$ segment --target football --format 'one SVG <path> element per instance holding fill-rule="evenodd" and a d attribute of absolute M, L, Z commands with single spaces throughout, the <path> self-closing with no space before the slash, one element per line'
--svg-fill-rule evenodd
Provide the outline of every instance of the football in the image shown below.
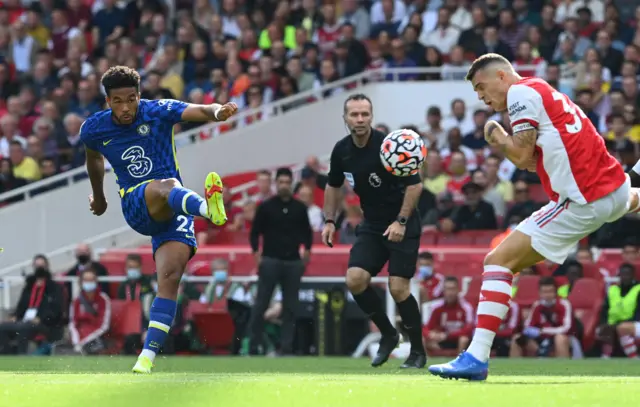
<path fill-rule="evenodd" d="M 427 150 L 424 142 L 420 135 L 414 131 L 407 129 L 400 129 L 389 133 L 384 139 L 381 147 L 380 156 L 383 165 L 387 171 L 397 176 L 408 176 L 416 174 L 422 166 L 427 154 Z"/>

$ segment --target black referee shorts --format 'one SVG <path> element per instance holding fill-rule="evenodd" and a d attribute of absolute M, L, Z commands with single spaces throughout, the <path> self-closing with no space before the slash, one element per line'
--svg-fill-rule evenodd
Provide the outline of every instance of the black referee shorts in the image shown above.
<path fill-rule="evenodd" d="M 411 279 L 415 273 L 420 243 L 420 237 L 405 238 L 400 242 L 390 242 L 388 238 L 380 233 L 359 232 L 356 241 L 350 251 L 350 255 L 348 265 L 349 268 L 356 267 L 364 269 L 373 277 L 380 273 L 385 264 L 389 261 L 389 275 Z"/>

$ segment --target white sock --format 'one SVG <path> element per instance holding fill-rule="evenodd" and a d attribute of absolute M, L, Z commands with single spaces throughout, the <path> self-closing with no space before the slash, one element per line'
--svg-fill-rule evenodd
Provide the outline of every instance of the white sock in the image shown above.
<path fill-rule="evenodd" d="M 635 344 L 635 338 L 632 338 L 634 337 L 628 335 L 624 335 L 619 338 L 620 339 L 620 343 L 622 347 L 624 352 L 629 358 L 633 358 L 637 357 L 637 348 Z"/>
<path fill-rule="evenodd" d="M 199 211 L 201 216 L 205 218 L 207 218 L 209 217 L 208 210 L 208 206 L 206 201 L 204 199 L 200 206 Z"/>
<path fill-rule="evenodd" d="M 150 359 L 152 363 L 155 360 L 156 354 L 154 351 L 147 349 L 143 349 L 140 355 L 140 357 L 146 357 Z"/>
<path fill-rule="evenodd" d="M 477 326 L 471 343 L 467 351 L 478 360 L 482 362 L 488 361 L 493 341 L 500 326 L 509 309 L 509 303 L 511 299 L 513 274 L 510 270 L 502 266 L 490 265 L 484 265 L 483 280 L 477 312 Z"/>

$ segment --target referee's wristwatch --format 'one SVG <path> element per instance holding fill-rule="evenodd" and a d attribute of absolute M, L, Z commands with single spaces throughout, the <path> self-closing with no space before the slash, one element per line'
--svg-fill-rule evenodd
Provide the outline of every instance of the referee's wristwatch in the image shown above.
<path fill-rule="evenodd" d="M 400 225 L 405 226 L 406 226 L 408 219 L 407 217 L 402 216 L 398 216 L 396 220 Z"/>

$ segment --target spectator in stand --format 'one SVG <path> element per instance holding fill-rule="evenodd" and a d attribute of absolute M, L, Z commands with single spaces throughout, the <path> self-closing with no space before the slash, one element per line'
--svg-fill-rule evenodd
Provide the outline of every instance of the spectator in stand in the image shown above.
<path fill-rule="evenodd" d="M 13 173 L 13 165 L 8 158 L 4 158 L 0 160 L 0 194 L 11 191 L 12 189 L 16 189 L 27 185 L 27 180 L 21 178 L 17 178 Z M 19 195 L 0 203 L 0 205 L 4 203 L 12 203 L 21 201 L 23 198 Z"/>
<path fill-rule="evenodd" d="M 455 349 L 459 352 L 463 351 L 469 344 L 469 338 L 473 331 L 474 311 L 473 306 L 465 300 L 460 294 L 459 282 L 456 277 L 447 276 L 444 281 L 443 298 L 432 301 L 424 305 L 427 310 L 424 318 L 426 322 L 423 328 L 423 335 L 427 351 L 435 351 L 441 349 Z"/>
<path fill-rule="evenodd" d="M 0 354 L 26 354 L 29 342 L 39 336 L 44 336 L 46 341 L 52 342 L 62 337 L 62 327 L 64 300 L 61 287 L 52 280 L 48 260 L 44 255 L 36 255 L 33 260 L 34 273 L 26 278 L 25 285 L 17 304 L 15 312 L 8 320 L 0 324 Z M 16 343 L 15 349 L 10 344 L 14 339 Z"/>
<path fill-rule="evenodd" d="M 434 195 L 438 195 L 447 190 L 447 185 L 452 178 L 444 172 L 442 161 L 440 154 L 437 149 L 429 149 L 427 155 L 425 164 L 423 167 L 423 182 L 424 188 Z"/>
<path fill-rule="evenodd" d="M 420 253 L 418 256 L 417 273 L 417 278 L 420 283 L 420 304 L 438 299 L 443 296 L 445 276 L 434 270 L 434 259 L 432 253 L 426 251 Z"/>
<path fill-rule="evenodd" d="M 293 56 L 289 58 L 286 64 L 286 69 L 289 76 L 293 79 L 297 81 L 297 85 L 300 92 L 304 92 L 310 90 L 314 87 L 314 76 L 311 74 L 304 71 L 303 68 L 301 58 L 297 56 Z"/>
<path fill-rule="evenodd" d="M 427 111 L 426 118 L 427 126 L 424 130 L 425 141 L 430 148 L 429 150 L 434 149 L 440 150 L 447 147 L 448 143 L 447 131 L 442 126 L 442 115 L 439 107 L 435 106 L 430 106 Z"/>
<path fill-rule="evenodd" d="M 519 24 L 516 18 L 514 10 L 505 8 L 500 11 L 499 19 L 500 19 L 499 39 L 509 46 L 511 52 L 516 54 L 518 45 L 526 36 L 527 24 Z"/>
<path fill-rule="evenodd" d="M 153 290 L 149 276 L 142 274 L 142 259 L 140 255 L 136 254 L 128 254 L 125 262 L 126 280 L 119 285 L 118 290 L 117 298 L 122 300 L 133 301 L 138 301 L 145 295 L 153 291 Z"/>
<path fill-rule="evenodd" d="M 482 199 L 490 204 L 494 208 L 495 214 L 498 218 L 503 218 L 505 214 L 506 210 L 506 205 L 504 199 L 496 189 L 492 188 L 488 185 L 488 180 L 486 175 L 484 171 L 480 169 L 473 172 L 471 180 L 482 188 Z"/>
<path fill-rule="evenodd" d="M 500 179 L 499 174 L 501 159 L 495 155 L 489 155 L 486 159 L 483 166 L 487 180 L 487 187 L 497 192 L 505 202 L 509 204 L 514 201 L 514 187 L 511 181 Z"/>
<path fill-rule="evenodd" d="M 454 99 L 451 103 L 451 114 L 442 122 L 442 127 L 448 130 L 454 128 L 458 128 L 463 134 L 467 134 L 473 131 L 476 127 L 472 117 L 468 114 L 465 102 L 461 99 Z"/>
<path fill-rule="evenodd" d="M 339 231 L 339 240 L 340 244 L 351 244 L 355 243 L 357 235 L 357 229 L 363 219 L 363 215 L 360 206 L 354 205 L 347 205 L 344 214 L 345 214 L 344 219 L 341 223 Z"/>
<path fill-rule="evenodd" d="M 459 38 L 458 43 L 463 49 L 466 52 L 477 56 L 482 55 L 484 50 L 483 33 L 487 23 L 487 17 L 484 8 L 480 5 L 474 5 L 471 10 L 471 14 L 473 23 L 472 27 L 462 32 Z"/>
<path fill-rule="evenodd" d="M 81 243 L 75 248 L 75 253 L 77 264 L 66 273 L 66 276 L 71 277 L 79 277 L 80 275 L 85 269 L 90 268 L 96 273 L 98 277 L 105 277 L 109 274 L 107 270 L 101 263 L 92 260 L 92 253 L 91 248 L 88 244 Z M 99 283 L 101 292 L 109 294 L 109 285 L 106 281 L 105 282 Z M 73 294 L 71 283 L 66 285 L 69 295 Z"/>
<path fill-rule="evenodd" d="M 514 59 L 512 50 L 507 43 L 503 42 L 500 38 L 498 30 L 495 26 L 486 26 L 484 29 L 483 39 L 484 41 L 484 45 L 483 50 L 481 54 L 492 53 L 496 53 L 505 57 L 510 61 Z"/>
<path fill-rule="evenodd" d="M 462 133 L 458 127 L 452 127 L 448 133 L 448 139 L 449 147 L 441 150 L 440 152 L 445 162 L 445 167 L 447 167 L 448 158 L 452 156 L 452 153 L 459 152 L 463 154 L 465 158 L 465 163 L 467 171 L 474 171 L 478 166 L 478 157 L 473 150 L 463 145 L 462 144 Z"/>
<path fill-rule="evenodd" d="M 408 58 L 415 62 L 419 66 L 423 66 L 426 64 L 425 57 L 426 49 L 423 45 L 418 42 L 418 40 L 420 33 L 420 28 L 416 25 L 409 25 L 404 28 L 402 35 L 402 40 L 405 45 Z"/>
<path fill-rule="evenodd" d="M 441 221 L 441 230 L 445 233 L 450 233 L 465 230 L 488 230 L 497 229 L 497 223 L 495 213 L 492 205 L 482 200 L 482 188 L 473 182 L 469 182 L 463 186 L 462 191 L 465 197 L 465 204 L 455 208 L 450 218 L 446 218 Z"/>
<path fill-rule="evenodd" d="M 484 126 L 488 119 L 488 113 L 486 110 L 478 109 L 473 114 L 474 130 L 465 134 L 462 143 L 464 146 L 473 150 L 478 157 L 484 155 L 484 151 L 488 144 L 484 138 Z"/>
<path fill-rule="evenodd" d="M 513 64 L 515 70 L 522 76 L 531 77 L 535 76 L 540 77 L 544 77 L 547 63 L 541 56 L 534 56 L 531 43 L 525 39 L 518 44 L 517 53 L 517 57 Z M 533 66 L 533 68 L 524 68 L 524 66 Z"/>
<path fill-rule="evenodd" d="M 624 263 L 619 267 L 619 285 L 610 286 L 601 311 L 600 325 L 597 331 L 599 338 L 604 341 L 603 352 L 603 357 L 607 358 L 612 356 L 615 338 L 617 337 L 621 348 L 626 356 L 630 358 L 638 358 L 636 341 L 640 336 L 640 286 L 635 277 L 635 268 L 632 264 Z"/>
<path fill-rule="evenodd" d="M 559 268 L 555 271 L 553 275 L 555 276 L 562 275 L 558 273 L 558 270 L 564 269 L 565 271 L 564 275 L 565 275 L 567 279 L 567 283 L 559 287 L 557 293 L 559 298 L 568 298 L 575 284 L 575 282 L 583 277 L 583 265 L 579 262 L 575 260 L 567 260 L 563 266 Z"/>
<path fill-rule="evenodd" d="M 79 278 L 81 290 L 79 296 L 74 299 L 71 305 L 69 315 L 69 330 L 74 351 L 78 353 L 89 354 L 97 354 L 106 347 L 102 338 L 109 328 L 111 320 L 111 303 L 109 297 L 99 289 L 96 272 L 90 268 L 86 268 L 81 274 Z"/>
<path fill-rule="evenodd" d="M 435 47 L 441 53 L 447 55 L 451 52 L 451 50 L 458 42 L 460 35 L 460 29 L 451 25 L 451 11 L 445 7 L 441 7 L 438 11 L 438 19 L 436 28 L 431 31 L 423 30 L 419 42 L 426 47 Z"/>
<path fill-rule="evenodd" d="M 267 170 L 260 170 L 256 175 L 256 182 L 258 189 L 257 193 L 252 196 L 252 200 L 259 204 L 272 196 L 273 196 L 273 185 L 271 172 Z"/>
<path fill-rule="evenodd" d="M 210 266 L 211 268 L 212 280 L 207 285 L 200 296 L 199 302 L 205 304 L 211 304 L 224 298 L 226 294 L 227 290 L 226 286 L 228 275 L 229 264 L 227 260 L 223 258 L 217 258 L 212 261 Z"/>
<path fill-rule="evenodd" d="M 394 39 L 391 43 L 391 58 L 388 62 L 389 68 L 409 68 L 417 66 L 416 61 L 406 56 L 406 46 L 402 39 Z M 402 73 L 397 75 L 397 81 L 411 81 L 416 79 L 417 75 L 410 73 Z M 391 80 L 393 79 L 393 75 L 389 74 L 386 79 Z"/>
<path fill-rule="evenodd" d="M 32 157 L 27 156 L 24 146 L 21 142 L 15 140 L 10 143 L 9 158 L 13 167 L 13 173 L 16 178 L 22 178 L 29 182 L 40 180 L 41 176 L 38 164 Z"/>
<path fill-rule="evenodd" d="M 457 45 L 452 48 L 449 58 L 449 61 L 443 65 L 441 75 L 443 80 L 462 80 L 465 78 L 468 68 L 471 65 L 464 58 L 464 50 L 461 46 Z"/>
<path fill-rule="evenodd" d="M 612 47 L 612 40 L 610 35 L 606 30 L 602 29 L 596 33 L 596 47 L 603 65 L 608 68 L 613 76 L 619 75 L 621 70 L 624 57 L 622 52 Z"/>
<path fill-rule="evenodd" d="M 380 2 L 382 9 L 382 21 L 373 21 L 374 15 L 372 12 L 372 23 L 370 35 L 370 38 L 378 38 L 381 32 L 386 32 L 389 36 L 393 38 L 397 36 L 403 15 L 397 16 L 395 12 L 395 0 L 381 0 Z"/>
<path fill-rule="evenodd" d="M 299 190 L 297 194 L 300 201 L 304 203 L 307 207 L 308 215 L 312 230 L 315 232 L 321 232 L 324 225 L 324 220 L 322 210 L 319 206 L 315 205 L 314 200 L 314 194 L 313 187 L 305 185 L 299 188 Z"/>
<path fill-rule="evenodd" d="M 513 217 L 517 217 L 521 219 L 526 219 L 542 206 L 542 204 L 535 202 L 530 198 L 529 191 L 529 185 L 523 181 L 516 181 L 513 187 L 514 194 L 513 205 L 508 211 L 505 217 L 505 221 L 507 221 Z M 505 223 L 505 227 L 509 225 Z"/>
<path fill-rule="evenodd" d="M 463 186 L 471 181 L 471 176 L 467 168 L 468 168 L 464 154 L 458 151 L 454 151 L 451 155 L 448 167 L 450 175 L 450 178 L 446 185 L 446 191 L 452 194 L 453 198 L 456 203 L 464 203 Z"/>
<path fill-rule="evenodd" d="M 337 23 L 344 27 L 347 23 L 355 28 L 355 38 L 362 41 L 368 39 L 370 36 L 370 32 L 371 22 L 368 14 L 364 7 L 360 6 L 358 0 L 342 0 L 342 15 Z"/>
<path fill-rule="evenodd" d="M 553 277 L 542 277 L 539 283 L 539 291 L 540 299 L 534 303 L 528 317 L 524 323 L 522 333 L 515 336 L 511 344 L 510 357 L 534 356 L 543 357 L 548 356 L 553 349 L 556 358 L 567 358 L 571 356 L 571 349 L 574 348 L 574 355 L 579 354 L 580 342 L 575 338 L 580 335 L 580 330 L 576 321 L 571 304 L 567 299 L 557 299 L 557 289 Z"/>

